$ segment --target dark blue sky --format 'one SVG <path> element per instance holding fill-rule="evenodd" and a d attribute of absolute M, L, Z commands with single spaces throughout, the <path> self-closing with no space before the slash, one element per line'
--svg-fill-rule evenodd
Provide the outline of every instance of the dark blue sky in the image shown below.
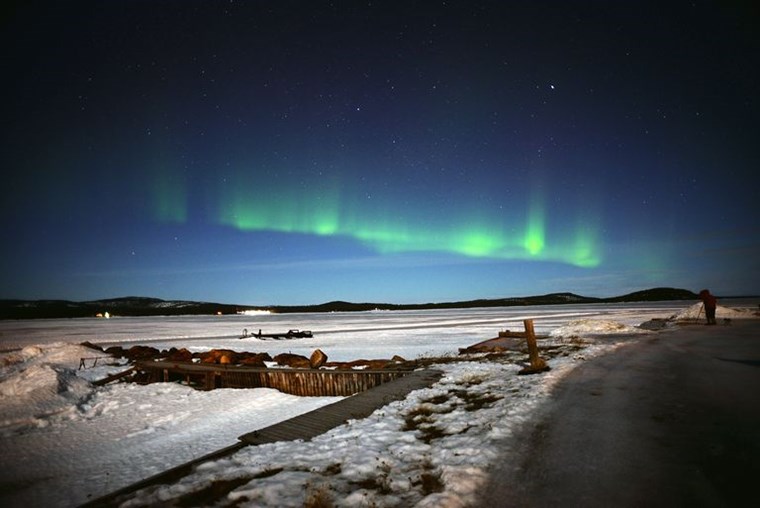
<path fill-rule="evenodd" d="M 80 300 L 129 295 L 253 304 L 304 304 L 334 300 L 408 302 L 444 301 L 569 291 L 592 296 L 610 296 L 655 286 L 708 287 L 719 295 L 760 293 L 758 78 L 758 10 L 729 2 L 260 2 L 126 1 L 122 2 L 20 2 L 3 12 L 2 238 L 0 298 L 58 298 Z"/>

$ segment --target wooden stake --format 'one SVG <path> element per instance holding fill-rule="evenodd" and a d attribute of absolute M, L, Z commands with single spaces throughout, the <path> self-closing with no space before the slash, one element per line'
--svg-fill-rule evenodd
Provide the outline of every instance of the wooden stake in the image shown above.
<path fill-rule="evenodd" d="M 519 374 L 530 374 L 542 372 L 550 369 L 550 368 L 543 359 L 539 357 L 534 329 L 533 320 L 531 319 L 527 319 L 523 321 L 525 329 L 525 335 L 529 354 L 530 366 L 526 367 L 519 372 Z"/>

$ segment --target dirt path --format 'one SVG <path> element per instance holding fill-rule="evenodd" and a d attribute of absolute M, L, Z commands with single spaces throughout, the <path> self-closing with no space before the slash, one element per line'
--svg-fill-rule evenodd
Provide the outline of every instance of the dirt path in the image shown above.
<path fill-rule="evenodd" d="M 493 476 L 482 506 L 619 506 L 760 506 L 760 490 L 756 484 L 760 473 L 760 319 L 723 326 L 689 326 L 641 339 L 612 354 L 595 359 L 573 371 L 557 388 L 550 401 L 504 451 L 503 462 Z"/>

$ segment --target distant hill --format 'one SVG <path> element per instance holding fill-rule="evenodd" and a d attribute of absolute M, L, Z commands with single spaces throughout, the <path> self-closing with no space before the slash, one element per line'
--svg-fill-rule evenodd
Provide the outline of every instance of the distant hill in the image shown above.
<path fill-rule="evenodd" d="M 259 307 L 208 302 L 182 301 L 172 301 L 143 297 L 127 297 L 80 302 L 61 300 L 0 300 L 0 319 L 72 318 L 79 317 L 92 317 L 106 314 L 124 316 L 153 316 L 234 314 L 246 310 L 266 310 L 277 313 L 316 312 L 344 312 L 378 310 L 409 310 L 500 307 L 538 305 L 548 305 L 681 300 L 695 300 L 699 297 L 691 291 L 673 288 L 655 288 L 610 298 L 598 298 L 581 296 L 571 293 L 554 293 L 536 296 L 473 300 L 453 302 L 413 304 L 357 303 L 334 301 L 316 305 L 298 306 L 275 306 Z"/>
<path fill-rule="evenodd" d="M 460 308 L 479 308 L 542 305 L 631 302 L 681 300 L 694 300 L 698 298 L 696 294 L 688 290 L 672 288 L 654 288 L 647 290 L 641 291 L 611 298 L 599 298 L 582 296 L 571 293 L 554 293 L 537 296 L 504 298 L 498 299 L 481 299 L 464 301 L 437 303 L 409 304 L 366 303 L 355 303 L 340 301 L 335 301 L 316 305 L 300 306 L 273 306 L 265 308 L 276 313 L 313 312 L 337 312 L 379 310 L 414 310 Z"/>
<path fill-rule="evenodd" d="M 698 299 L 698 295 L 688 290 L 672 288 L 664 288 L 660 287 L 636 292 L 622 296 L 604 299 L 607 302 L 629 302 L 652 301 L 687 300 L 691 300 Z"/>
<path fill-rule="evenodd" d="M 358 311 L 381 310 L 416 310 L 433 309 L 498 307 L 528 305 L 546 305 L 576 303 L 594 303 L 602 301 L 601 299 L 581 296 L 570 293 L 556 293 L 539 296 L 506 298 L 498 299 L 482 299 L 463 301 L 436 303 L 406 304 L 372 303 L 354 303 L 342 301 L 335 301 L 316 305 L 298 306 L 272 306 L 266 308 L 276 313 Z"/>
<path fill-rule="evenodd" d="M 14 300 L 0 300 L 0 319 L 70 318 L 81 317 L 93 317 L 107 313 L 112 315 L 127 316 L 189 315 L 234 314 L 239 310 L 252 308 L 220 303 L 185 301 L 167 301 L 155 298 L 139 297 L 123 297 L 119 298 L 79 302 L 60 300 L 38 300 L 34 301 Z"/>

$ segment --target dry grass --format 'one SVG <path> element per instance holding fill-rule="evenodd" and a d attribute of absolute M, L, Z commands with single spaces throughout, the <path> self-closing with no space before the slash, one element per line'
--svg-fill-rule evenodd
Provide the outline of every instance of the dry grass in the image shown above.
<path fill-rule="evenodd" d="M 441 492 L 444 490 L 445 486 L 441 478 L 440 474 L 428 460 L 422 464 L 423 471 L 418 478 L 412 481 L 412 485 L 419 487 L 423 496 L 427 496 L 434 493 Z"/>
<path fill-rule="evenodd" d="M 431 404 L 423 404 L 412 409 L 407 413 L 404 419 L 405 423 L 401 430 L 408 431 L 418 432 L 419 439 L 428 444 L 435 439 L 443 437 L 447 434 L 441 429 L 435 425 L 433 415 L 451 411 L 454 409 L 449 407 L 448 411 L 437 411 Z"/>
<path fill-rule="evenodd" d="M 332 508 L 334 505 L 332 498 L 329 492 L 329 487 L 325 485 L 314 488 L 308 488 L 306 498 L 304 502 L 304 508 Z"/>
<path fill-rule="evenodd" d="M 463 390 L 452 390 L 451 393 L 461 399 L 465 405 L 464 409 L 467 411 L 476 411 L 490 406 L 495 402 L 504 398 L 503 396 L 493 394 L 488 392 L 484 393 L 477 393 L 462 389 Z"/>

